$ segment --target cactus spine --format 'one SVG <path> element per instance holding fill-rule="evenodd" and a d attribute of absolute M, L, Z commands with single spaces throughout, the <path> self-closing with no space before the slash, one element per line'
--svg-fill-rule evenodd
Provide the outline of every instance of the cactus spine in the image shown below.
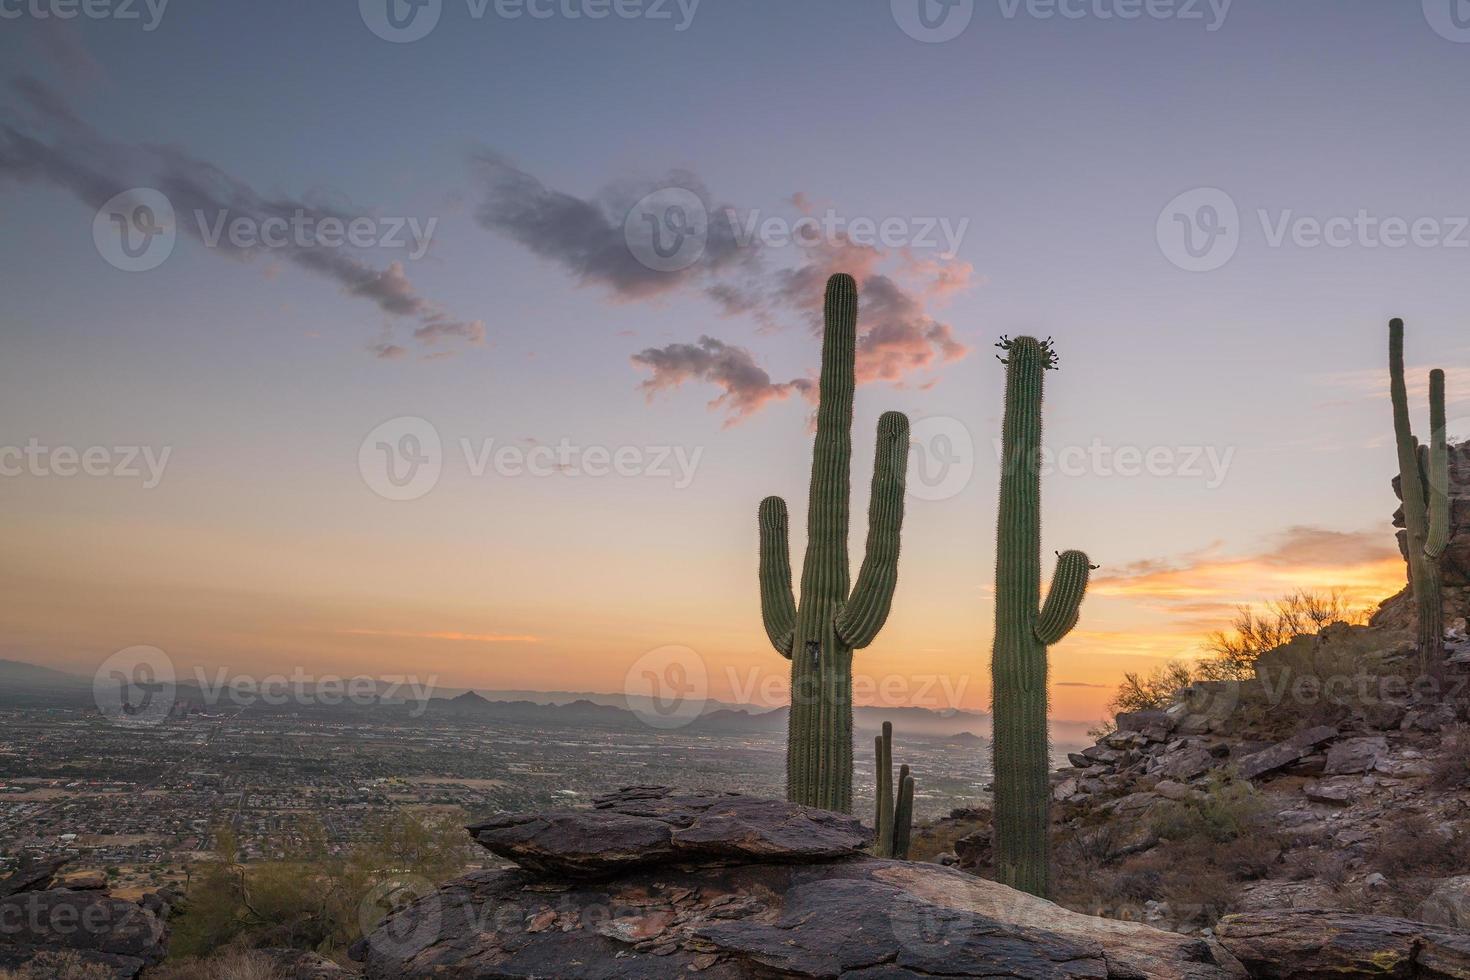
<path fill-rule="evenodd" d="M 1023 336 L 1012 340 L 1003 337 L 998 345 L 1005 353 L 1006 381 L 997 541 L 994 644 L 992 666 L 995 860 L 1001 882 L 1042 897 L 1047 893 L 1049 872 L 1049 754 L 1047 720 L 1047 647 L 1063 638 L 1076 623 L 1092 566 L 1084 553 L 1070 550 L 1060 554 L 1045 605 L 1040 605 L 1040 489 L 1041 415 L 1044 372 L 1057 364 L 1051 342 Z"/>
<path fill-rule="evenodd" d="M 801 580 L 799 606 L 792 595 L 786 503 L 779 497 L 767 497 L 759 506 L 761 606 L 764 625 L 773 648 L 791 660 L 791 704 L 788 733 L 787 797 L 794 802 L 850 813 L 852 803 L 852 653 L 872 642 L 887 618 L 896 581 L 910 423 L 902 413 L 888 412 L 879 418 L 866 556 L 849 595 L 848 536 L 852 408 L 855 383 L 857 288 L 852 276 L 837 273 L 828 280 L 824 303 L 824 330 L 816 434 L 809 493 L 808 543 Z"/>
<path fill-rule="evenodd" d="M 1425 448 L 1413 434 L 1404 371 L 1404 321 L 1396 318 L 1390 321 L 1390 366 L 1391 396 L 1406 533 L 1409 575 L 1417 612 L 1421 666 L 1428 672 L 1437 672 L 1444 655 L 1444 631 L 1440 563 L 1449 539 L 1448 466 L 1445 401 L 1445 376 L 1438 368 L 1429 373 L 1431 444 Z"/>
<path fill-rule="evenodd" d="M 874 856 L 907 859 L 911 839 L 914 787 L 914 781 L 908 765 L 902 765 L 899 772 L 897 800 L 895 802 L 892 762 L 892 723 L 884 721 L 881 736 L 875 736 L 876 782 L 875 805 L 875 841 L 873 850 Z"/>

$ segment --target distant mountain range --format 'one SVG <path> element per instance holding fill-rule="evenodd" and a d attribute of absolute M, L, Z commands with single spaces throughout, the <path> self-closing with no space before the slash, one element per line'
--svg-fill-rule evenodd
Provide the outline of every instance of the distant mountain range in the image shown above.
<path fill-rule="evenodd" d="M 406 707 L 430 719 L 465 719 L 552 728 L 560 726 L 572 727 L 645 728 L 638 711 L 651 712 L 651 701 L 612 694 L 546 691 L 491 691 L 486 695 L 470 690 L 451 697 L 430 697 L 426 707 L 397 698 L 370 704 L 256 705 L 251 709 L 269 712 L 313 711 L 392 712 L 399 715 Z M 860 706 L 854 708 L 854 727 L 862 735 L 878 731 L 884 721 L 891 721 L 900 733 L 949 739 L 957 744 L 983 744 L 991 729 L 989 713 L 912 707 L 883 708 Z M 91 702 L 92 678 L 14 660 L 0 660 L 0 703 L 83 706 Z M 778 734 L 786 731 L 786 709 L 708 701 L 701 715 L 677 730 L 686 734 Z M 1091 744 L 1086 735 L 1088 723 L 1053 719 L 1052 738 L 1062 744 Z M 175 699 L 208 707 L 205 692 L 192 680 L 178 683 Z"/>

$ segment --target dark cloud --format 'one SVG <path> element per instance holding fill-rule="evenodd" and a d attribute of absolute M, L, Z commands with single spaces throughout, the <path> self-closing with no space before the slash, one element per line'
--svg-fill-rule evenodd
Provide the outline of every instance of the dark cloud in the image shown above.
<path fill-rule="evenodd" d="M 336 282 L 346 294 L 372 302 L 386 315 L 419 319 L 415 335 L 427 344 L 453 336 L 476 342 L 483 340 L 484 324 L 454 321 L 442 308 L 419 293 L 399 260 L 379 269 L 346 246 L 318 244 L 288 236 L 285 244 L 237 243 L 225 231 L 234 220 L 245 219 L 257 230 L 270 219 L 317 228 L 325 218 L 347 225 L 360 215 L 299 199 L 263 196 L 246 182 L 178 147 L 121 143 L 107 139 L 81 120 L 57 93 L 32 77 L 13 78 L 11 88 L 26 119 L 0 123 L 0 180 L 47 183 L 68 191 L 90 208 L 100 208 L 121 191 L 136 187 L 152 187 L 164 194 L 175 212 L 178 230 L 220 254 L 246 260 L 265 254 L 284 257 L 301 269 Z"/>
<path fill-rule="evenodd" d="M 749 351 L 703 335 L 697 344 L 676 343 L 660 348 L 649 348 L 632 356 L 632 362 L 653 372 L 640 386 L 650 397 L 662 390 L 676 389 L 685 382 L 696 380 L 715 384 L 723 393 L 709 404 L 714 408 L 728 412 L 727 426 L 757 411 L 768 402 L 788 398 L 793 392 L 809 398 L 815 397 L 816 382 L 810 378 L 778 383 L 772 381 L 769 374 L 757 364 Z"/>
<path fill-rule="evenodd" d="M 795 319 L 820 335 L 825 280 L 835 272 L 851 273 L 859 282 L 862 308 L 856 367 L 858 381 L 904 384 L 909 376 L 963 357 L 969 351 L 950 327 L 927 313 L 927 303 L 969 285 L 971 267 L 955 260 L 917 259 L 906 251 L 891 254 L 844 238 L 780 250 L 783 257 L 796 256 L 795 265 L 774 266 L 768 249 L 743 238 L 743 219 L 728 208 L 712 205 L 709 194 L 694 174 L 676 171 L 657 184 L 617 186 L 588 199 L 550 189 L 538 179 L 492 152 L 480 151 L 471 158 L 483 198 L 475 214 L 481 226 L 511 238 L 535 254 L 552 261 L 582 284 L 604 287 L 618 300 L 640 300 L 682 293 L 704 295 L 726 317 L 750 317 L 763 332 Z M 678 343 L 639 352 L 631 360 L 654 374 L 641 385 L 648 392 L 676 388 L 687 382 L 712 383 L 724 392 L 710 404 L 738 422 L 770 402 L 812 390 L 810 379 L 774 382 L 746 350 L 705 335 L 696 344 Z M 709 217 L 706 246 L 696 261 L 675 271 L 661 271 L 641 263 L 627 243 L 623 221 L 637 201 L 652 191 L 675 187 L 686 189 L 704 201 Z M 894 260 L 911 286 L 877 267 Z M 799 193 L 790 199 L 799 210 L 810 209 L 810 198 Z"/>

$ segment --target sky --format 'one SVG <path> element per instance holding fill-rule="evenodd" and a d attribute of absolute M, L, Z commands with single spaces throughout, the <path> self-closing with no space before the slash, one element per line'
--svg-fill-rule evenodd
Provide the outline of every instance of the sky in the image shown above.
<path fill-rule="evenodd" d="M 221 3 L 0 1 L 0 350 L 0 656 L 88 674 L 117 650 L 153 645 L 185 673 L 410 676 L 448 688 L 640 692 L 647 678 L 695 677 L 709 697 L 780 704 L 787 666 L 763 638 L 756 585 L 756 503 L 770 493 L 790 501 L 796 577 L 804 542 L 822 282 L 833 271 L 854 273 L 862 294 L 852 482 L 852 566 L 860 564 L 876 418 L 890 408 L 910 414 L 915 438 L 898 589 L 887 627 L 856 659 L 860 701 L 983 710 L 988 704 L 1001 368 L 991 346 L 1001 334 L 1053 336 L 1062 363 L 1047 379 L 1043 552 L 1081 547 L 1099 567 L 1078 628 L 1051 651 L 1054 717 L 1096 720 L 1122 673 L 1194 656 L 1237 607 L 1309 586 L 1376 603 L 1404 581 L 1389 522 L 1393 457 L 1385 362 L 1387 319 L 1405 317 L 1416 420 L 1425 428 L 1424 375 L 1447 370 L 1452 431 L 1470 437 L 1470 217 L 1461 94 L 1470 78 L 1470 22 L 1444 2 L 1181 0 L 684 0 L 457 0 Z"/>

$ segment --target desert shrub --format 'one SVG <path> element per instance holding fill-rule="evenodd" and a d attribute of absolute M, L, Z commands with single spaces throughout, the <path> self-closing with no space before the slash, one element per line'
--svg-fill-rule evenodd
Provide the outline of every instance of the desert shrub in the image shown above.
<path fill-rule="evenodd" d="M 0 980 L 112 980 L 114 972 L 98 963 L 88 963 L 76 953 L 70 951 L 38 953 L 28 965 L 18 970 L 0 969 Z"/>
<path fill-rule="evenodd" d="M 249 950 L 229 950 L 204 958 L 192 958 L 168 963 L 149 972 L 147 980 L 284 980 L 282 973 L 276 969 L 267 957 Z"/>
<path fill-rule="evenodd" d="M 1439 751 L 1431 758 L 1430 783 L 1433 788 L 1441 790 L 1457 790 L 1470 788 L 1470 732 L 1461 725 L 1445 734 L 1440 744 Z"/>
<path fill-rule="evenodd" d="M 1316 880 L 1334 892 L 1341 891 L 1348 879 L 1352 866 L 1352 857 L 1338 849 L 1307 847 L 1291 851 L 1286 861 L 1288 876 L 1295 881 Z"/>
<path fill-rule="evenodd" d="M 1125 673 L 1124 678 L 1108 707 L 1114 713 L 1164 708 L 1169 704 L 1177 691 L 1189 685 L 1194 680 L 1189 666 L 1179 661 L 1171 661 L 1148 674 L 1133 672 Z"/>
<path fill-rule="evenodd" d="M 1354 605 L 1338 590 L 1319 592 L 1300 589 L 1266 605 L 1260 612 L 1248 606 L 1240 606 L 1229 629 L 1211 633 L 1204 645 L 1211 656 L 1195 665 L 1198 676 L 1206 680 L 1247 680 L 1253 677 L 1256 660 L 1263 654 L 1280 647 L 1299 637 L 1317 634 L 1330 624 L 1338 622 L 1359 625 L 1368 622 L 1369 610 Z"/>
<path fill-rule="evenodd" d="M 292 837 L 292 852 L 283 860 L 252 864 L 240 862 L 234 836 L 227 828 L 217 831 L 214 858 L 193 868 L 181 913 L 172 920 L 171 954 L 178 957 L 204 957 L 223 947 L 284 947 L 328 952 L 342 948 L 359 938 L 364 925 L 371 927 L 387 910 L 381 902 L 368 902 L 379 890 L 391 895 L 393 880 L 407 880 L 427 887 L 462 869 L 470 853 L 460 813 L 448 813 L 422 817 L 402 811 L 388 816 L 370 828 L 365 841 L 342 856 L 329 854 L 320 825 L 306 824 Z"/>
<path fill-rule="evenodd" d="M 1433 819 L 1423 812 L 1409 810 L 1381 826 L 1371 857 L 1372 866 L 1385 875 L 1419 874 L 1437 876 L 1442 874 L 1461 873 L 1470 868 L 1470 835 L 1455 827 L 1447 835 Z"/>
<path fill-rule="evenodd" d="M 1267 878 L 1281 858 L 1282 848 L 1271 834 L 1248 834 L 1227 842 L 1218 848 L 1212 862 L 1235 880 L 1257 880 Z"/>
<path fill-rule="evenodd" d="M 1182 801 L 1166 801 L 1156 812 L 1151 822 L 1152 831 L 1161 839 L 1176 843 L 1227 843 L 1259 829 L 1265 809 L 1263 802 L 1250 783 L 1217 776 L 1209 782 L 1202 798 Z"/>

